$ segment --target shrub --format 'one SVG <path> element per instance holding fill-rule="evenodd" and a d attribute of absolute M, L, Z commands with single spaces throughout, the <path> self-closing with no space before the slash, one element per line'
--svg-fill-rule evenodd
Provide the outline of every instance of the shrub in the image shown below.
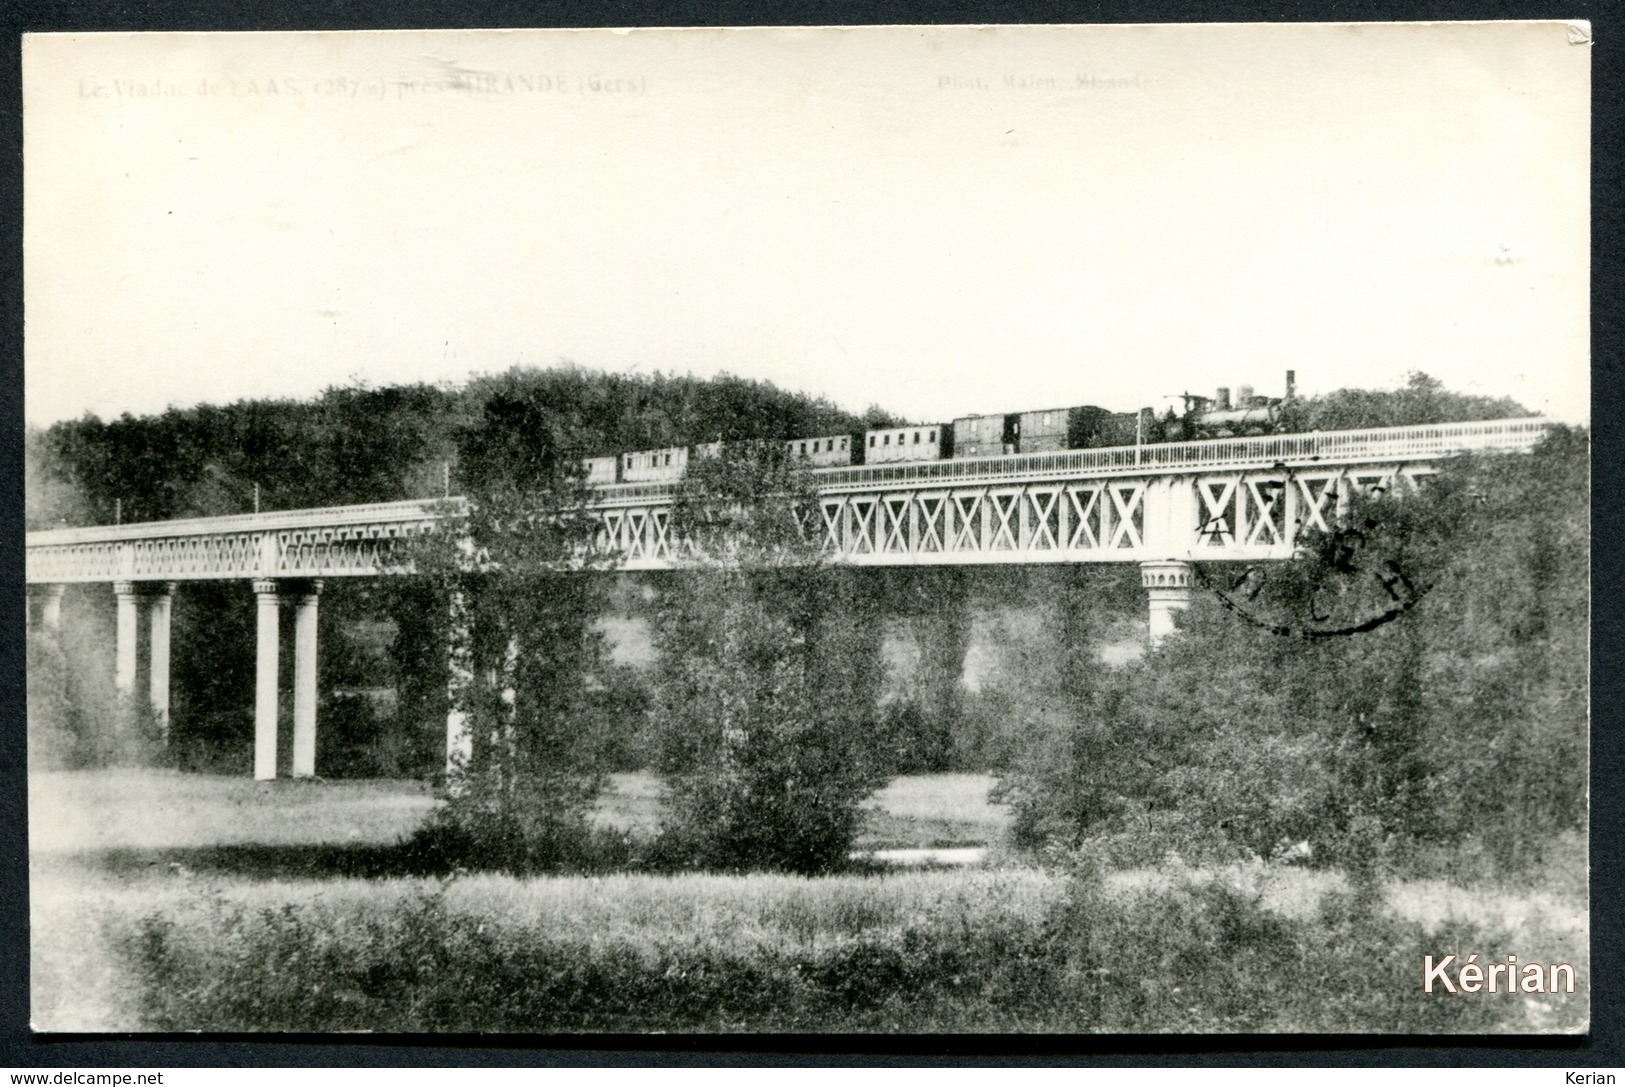
<path fill-rule="evenodd" d="M 636 669 L 621 664 L 605 669 L 599 688 L 589 693 L 588 716 L 592 723 L 591 732 L 599 747 L 598 762 L 609 772 L 630 772 L 649 769 L 656 759 L 656 742 L 651 732 L 650 716 L 654 697 L 649 684 Z"/>
<path fill-rule="evenodd" d="M 50 769 L 149 764 L 159 758 L 157 723 L 143 701 L 123 699 L 115 692 L 112 595 L 92 591 L 100 587 L 71 585 L 63 600 L 63 621 L 59 629 L 30 631 L 26 640 L 30 759 L 38 759 L 35 769 Z"/>
<path fill-rule="evenodd" d="M 384 736 L 382 723 L 370 700 L 364 695 L 331 696 L 322 702 L 318 717 L 316 764 L 322 776 L 330 778 L 354 778 L 393 776 L 398 769 L 380 746 Z"/>
<path fill-rule="evenodd" d="M 66 664 L 62 651 L 55 640 L 31 631 L 27 638 L 28 766 L 33 771 L 65 769 L 78 764 L 78 746 L 73 727 L 72 710 L 67 691 Z"/>
<path fill-rule="evenodd" d="M 952 767 L 950 722 L 942 716 L 929 714 L 915 698 L 885 703 L 879 714 L 879 756 L 888 775 L 902 775 L 944 772 Z"/>
<path fill-rule="evenodd" d="M 178 708 L 175 713 L 167 759 L 174 767 L 189 772 L 235 776 L 251 776 L 253 771 L 254 739 L 254 718 L 252 709 L 238 708 L 205 711 L 200 709 L 185 711 Z"/>

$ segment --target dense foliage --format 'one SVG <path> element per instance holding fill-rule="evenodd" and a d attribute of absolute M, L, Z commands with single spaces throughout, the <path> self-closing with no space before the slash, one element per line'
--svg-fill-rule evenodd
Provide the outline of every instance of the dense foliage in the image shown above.
<path fill-rule="evenodd" d="M 1034 738 L 1018 767 L 1003 782 L 1025 844 L 1107 847 L 1124 860 L 1145 861 L 1170 850 L 1212 856 L 1281 855 L 1302 841 L 1322 860 L 1357 866 L 1422 857 L 1438 846 L 1493 868 L 1527 870 L 1557 835 L 1586 825 L 1589 439 L 1581 432 L 1558 429 L 1533 455 L 1458 459 L 1424 484 L 1421 495 L 1386 494 L 1358 499 L 1341 527 L 1309 538 L 1301 556 L 1264 573 L 1208 567 L 1178 636 L 1122 669 L 1086 668 L 1046 683 L 1043 669 L 1030 673 L 1039 693 L 1027 707 Z M 1308 636 L 1337 607 L 1353 616 L 1392 615 L 1390 622 L 1332 637 Z"/>
<path fill-rule="evenodd" d="M 130 736 L 127 726 L 137 723 L 120 714 L 110 671 L 93 663 L 108 660 L 112 652 L 111 615 L 94 614 L 89 621 L 66 627 L 57 638 L 29 637 L 27 643 L 28 761 L 32 769 L 70 769 L 129 759 L 138 753 L 120 744 Z"/>
<path fill-rule="evenodd" d="M 726 376 L 710 379 L 671 375 L 613 375 L 572 367 L 543 370 L 519 368 L 476 378 L 463 386 L 331 387 L 314 401 L 260 400 L 170 409 L 162 414 L 105 421 L 92 415 L 27 433 L 27 521 L 29 529 L 73 525 L 140 521 L 252 511 L 257 491 L 261 509 L 283 509 L 432 497 L 462 492 L 484 467 L 470 455 L 502 451 L 471 447 L 460 436 L 502 412 L 539 412 L 563 449 L 582 456 L 728 438 L 782 438 L 850 432 L 872 425 L 897 425 L 901 421 L 876 409 L 857 417 L 825 401 L 783 391 L 767 383 Z"/>
<path fill-rule="evenodd" d="M 1514 400 L 1458 393 L 1447 390 L 1439 380 L 1415 370 L 1407 375 L 1405 383 L 1399 390 L 1345 388 L 1317 396 L 1292 400 L 1282 406 L 1281 427 L 1292 432 L 1343 430 L 1521 417 L 1533 414 Z"/>
<path fill-rule="evenodd" d="M 911 675 L 905 679 L 903 695 L 889 704 L 881 722 L 889 770 L 898 774 L 933 772 L 987 765 L 978 758 L 967 758 L 961 738 L 965 721 L 965 693 L 961 679 L 971 633 L 971 575 L 962 567 L 905 568 L 889 574 L 888 609 L 904 617 L 918 655 Z"/>

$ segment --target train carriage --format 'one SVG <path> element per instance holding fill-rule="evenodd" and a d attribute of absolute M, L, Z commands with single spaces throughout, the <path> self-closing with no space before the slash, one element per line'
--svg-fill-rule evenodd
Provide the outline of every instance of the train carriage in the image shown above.
<path fill-rule="evenodd" d="M 583 458 L 582 463 L 584 480 L 588 485 L 597 486 L 616 483 L 619 479 L 618 470 L 619 457 L 611 455 Z"/>
<path fill-rule="evenodd" d="M 927 424 L 900 428 L 868 430 L 865 436 L 864 459 L 867 464 L 936 460 L 944 458 L 944 444 L 951 445 L 951 440 L 945 443 L 948 427 L 944 424 Z"/>
<path fill-rule="evenodd" d="M 1017 418 L 1016 432 L 1016 452 L 1027 453 L 1050 452 L 1074 448 L 1072 419 L 1080 413 L 1092 410 L 1085 408 L 1063 408 L 1021 413 Z"/>
<path fill-rule="evenodd" d="M 789 440 L 784 443 L 788 454 L 794 459 L 804 458 L 814 467 L 847 466 L 853 464 L 853 441 L 851 435 L 841 434 Z"/>
<path fill-rule="evenodd" d="M 621 481 L 626 482 L 659 482 L 683 478 L 689 458 L 688 446 L 675 446 L 623 454 L 621 458 Z"/>
<path fill-rule="evenodd" d="M 1016 431 L 1019 421 L 1017 416 L 999 414 L 961 416 L 953 421 L 953 447 L 952 454 L 954 458 L 967 458 L 993 456 L 1015 451 Z"/>

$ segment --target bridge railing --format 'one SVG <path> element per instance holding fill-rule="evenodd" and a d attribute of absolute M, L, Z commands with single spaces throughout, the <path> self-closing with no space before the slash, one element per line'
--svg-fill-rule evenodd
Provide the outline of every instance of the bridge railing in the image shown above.
<path fill-rule="evenodd" d="M 55 545 L 116 539 L 130 541 L 181 536 L 272 532 L 277 530 L 426 521 L 435 520 L 437 507 L 446 503 L 461 504 L 462 498 L 404 500 L 391 502 L 297 509 L 243 514 L 31 531 L 27 533 L 28 545 Z"/>

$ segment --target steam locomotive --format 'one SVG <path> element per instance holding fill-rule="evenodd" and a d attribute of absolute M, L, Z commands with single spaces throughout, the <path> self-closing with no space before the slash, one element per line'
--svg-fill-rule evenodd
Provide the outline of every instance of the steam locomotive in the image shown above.
<path fill-rule="evenodd" d="M 1280 431 L 1281 408 L 1295 396 L 1295 371 L 1287 371 L 1283 397 L 1256 396 L 1251 385 L 1238 386 L 1233 400 L 1229 387 L 1219 387 L 1214 398 L 1184 392 L 1179 414 L 1169 408 L 1160 419 L 1149 406 L 1132 412 L 1113 412 L 1095 405 L 1001 414 L 966 415 L 947 422 L 786 440 L 786 452 L 815 468 L 958 459 L 1276 433 Z M 690 460 L 719 454 L 721 441 L 586 458 L 583 462 L 588 484 L 658 482 L 683 478 Z"/>

